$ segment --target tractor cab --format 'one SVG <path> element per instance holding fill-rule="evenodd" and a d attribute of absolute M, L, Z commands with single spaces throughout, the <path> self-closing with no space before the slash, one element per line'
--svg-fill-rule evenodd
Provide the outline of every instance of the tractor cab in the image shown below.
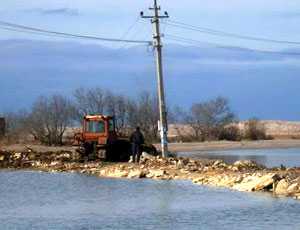
<path fill-rule="evenodd" d="M 115 124 L 114 117 L 110 116 L 96 115 L 88 115 L 84 117 L 83 122 L 83 126 L 82 135 L 84 140 L 88 142 L 95 142 L 99 145 L 104 145 L 106 144 L 110 141 L 114 141 L 117 137 L 115 130 Z"/>

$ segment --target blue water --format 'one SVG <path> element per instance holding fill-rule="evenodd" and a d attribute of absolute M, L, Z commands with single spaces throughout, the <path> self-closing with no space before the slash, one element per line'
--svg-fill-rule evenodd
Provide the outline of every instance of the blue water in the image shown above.
<path fill-rule="evenodd" d="M 207 230 L 222 229 L 234 230 L 247 229 L 278 229 L 282 230 L 289 229 L 293 230 L 300 229 L 300 202 L 287 198 L 274 198 L 268 194 L 252 193 L 242 193 L 221 189 L 198 186 L 186 181 L 123 180 L 115 179 L 102 179 L 81 175 L 64 173 L 60 174 L 53 174 L 36 172 L 16 171 L 0 171 L 0 229 L 82 229 L 166 229 L 203 229 Z"/>
<path fill-rule="evenodd" d="M 277 167 L 283 165 L 287 167 L 300 167 L 300 148 L 289 148 L 287 149 L 260 149 L 254 150 L 256 149 L 249 150 L 245 149 L 241 150 L 229 150 L 211 151 L 207 151 L 184 153 L 179 153 L 180 156 L 186 156 L 196 158 L 221 159 L 228 163 L 232 163 L 238 160 L 251 160 L 255 161 L 260 164 L 262 164 L 268 167 Z"/>

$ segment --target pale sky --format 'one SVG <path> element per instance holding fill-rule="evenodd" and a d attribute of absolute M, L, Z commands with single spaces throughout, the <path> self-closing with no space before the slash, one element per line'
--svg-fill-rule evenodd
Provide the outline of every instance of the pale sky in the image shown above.
<path fill-rule="evenodd" d="M 177 42 L 168 39 L 167 34 L 198 40 L 202 42 L 264 50 L 280 50 L 291 49 L 291 53 L 300 53 L 300 45 L 275 44 L 224 37 L 217 37 L 193 31 L 188 31 L 162 24 L 162 32 L 166 35 L 163 39 L 164 43 L 164 62 L 166 94 L 170 104 L 176 104 L 185 106 L 217 96 L 224 96 L 230 98 L 234 110 L 244 119 L 255 116 L 268 119 L 286 119 L 295 120 L 299 119 L 300 110 L 299 101 L 300 93 L 299 88 L 300 56 L 296 55 L 255 52 L 249 50 L 212 48 L 205 45 L 189 47 L 171 44 Z M 0 79 L 0 98 L 4 99 L 0 105 L 0 111 L 11 111 L 15 109 L 27 107 L 40 95 L 47 95 L 52 93 L 71 94 L 73 90 L 79 87 L 99 86 L 105 89 L 113 89 L 127 95 L 137 93 L 140 89 L 155 90 L 155 71 L 152 53 L 144 47 L 134 47 L 130 49 L 113 50 L 102 47 L 127 48 L 126 44 L 115 44 L 99 42 L 95 45 L 80 44 L 75 40 L 4 31 L 0 22 Z M 151 0 L 1 0 L 0 9 L 0 21 L 4 21 L 54 31 L 103 37 L 150 40 L 152 39 L 150 22 L 139 18 L 140 11 L 144 10 L 146 15 L 147 8 L 152 4 Z M 291 0 L 159 0 L 163 11 L 168 11 L 171 20 L 237 34 L 279 40 L 300 42 L 300 1 Z M 129 28 L 132 28 L 127 35 L 123 36 Z M 63 42 L 51 42 L 59 40 Z"/>
<path fill-rule="evenodd" d="M 152 0 L 50 0 L 2 0 L 0 7 L 0 20 L 36 27 L 63 32 L 85 34 L 106 37 L 114 37 L 119 38 L 127 31 L 130 26 L 135 25 L 126 38 L 131 39 L 151 39 L 151 26 L 149 22 L 141 20 L 138 23 L 134 24 L 138 17 L 140 11 L 145 10 L 152 4 Z M 221 0 L 190 0 L 186 1 L 178 0 L 161 0 L 160 3 L 163 11 L 168 11 L 172 20 L 178 21 L 190 24 L 239 34 L 282 40 L 300 41 L 300 33 L 298 33 L 300 20 L 300 1 L 290 0 Z M 205 42 L 209 42 L 253 48 L 266 49 L 273 49 L 296 48 L 290 46 L 264 43 L 240 40 L 230 38 L 216 37 L 196 32 L 188 31 L 167 26 L 166 28 L 163 26 L 164 33 L 195 39 Z M 52 40 L 55 38 L 9 32 L 0 29 L 0 33 L 1 39 L 45 39 Z"/>

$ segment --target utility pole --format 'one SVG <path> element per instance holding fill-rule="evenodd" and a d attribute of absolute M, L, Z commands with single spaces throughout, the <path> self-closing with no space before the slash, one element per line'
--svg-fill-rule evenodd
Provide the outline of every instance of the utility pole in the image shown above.
<path fill-rule="evenodd" d="M 164 11 L 164 15 L 160 15 L 159 13 L 161 9 L 158 5 L 156 0 L 154 0 L 154 6 L 148 9 L 155 12 L 153 16 L 144 16 L 144 12 L 141 12 L 141 18 L 147 18 L 151 19 L 151 23 L 153 24 L 153 46 L 155 50 L 156 62 L 157 74 L 158 94 L 159 106 L 159 110 L 160 120 L 158 121 L 161 140 L 161 144 L 162 156 L 165 157 L 168 155 L 168 142 L 167 137 L 168 131 L 167 116 L 165 99 L 164 86 L 163 78 L 162 55 L 162 47 L 160 29 L 160 19 L 169 17 L 168 13 Z"/>

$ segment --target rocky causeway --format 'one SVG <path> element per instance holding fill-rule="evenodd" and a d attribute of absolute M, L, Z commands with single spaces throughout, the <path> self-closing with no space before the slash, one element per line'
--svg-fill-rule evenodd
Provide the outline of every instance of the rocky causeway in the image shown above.
<path fill-rule="evenodd" d="M 180 157 L 174 157 L 164 158 L 160 156 L 152 156 L 144 153 L 141 160 L 140 164 L 126 163 L 111 163 L 99 161 L 91 162 L 82 162 L 80 154 L 75 151 L 63 150 L 52 152 L 37 152 L 30 148 L 21 152 L 11 151 L 6 150 L 0 151 L 0 169 L 23 170 L 37 170 L 49 172 L 59 172 L 80 173 L 100 177 L 123 178 L 145 178 L 161 180 L 190 180 L 199 185 L 223 187 L 244 192 L 268 192 L 276 196 L 282 196 L 291 197 L 300 200 L 300 168 L 286 168 L 282 166 L 278 168 L 267 168 L 264 166 L 248 160 L 238 161 L 232 164 L 227 164 L 220 160 L 198 160 Z"/>

